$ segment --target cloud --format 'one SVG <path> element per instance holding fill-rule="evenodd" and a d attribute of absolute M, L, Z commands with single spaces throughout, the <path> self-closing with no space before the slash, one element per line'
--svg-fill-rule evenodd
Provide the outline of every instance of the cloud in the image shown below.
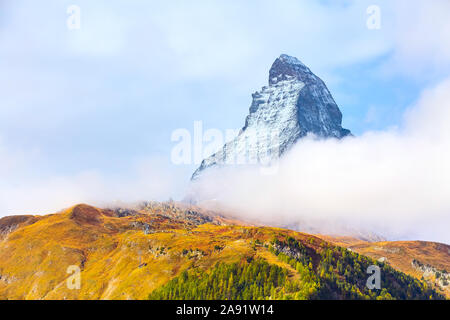
<path fill-rule="evenodd" d="M 398 72 L 419 78 L 426 78 L 438 75 L 447 75 L 450 68 L 450 39 L 448 35 L 450 32 L 450 21 L 447 16 L 450 11 L 450 2 L 446 0 L 439 0 L 433 1 L 432 5 L 419 0 L 410 1 L 404 0 L 399 1 L 390 1 L 391 11 L 395 14 L 387 32 L 391 32 L 394 40 L 393 54 L 385 66 L 389 73 Z"/>
<path fill-rule="evenodd" d="M 86 203 L 103 207 L 116 203 L 133 203 L 141 201 L 154 200 L 165 201 L 172 197 L 181 197 L 188 182 L 181 178 L 186 175 L 183 168 L 171 167 L 165 159 L 158 156 L 152 156 L 136 160 L 132 166 L 117 174 L 106 173 L 101 170 L 86 170 L 70 174 L 39 174 L 35 172 L 36 168 L 33 162 L 37 157 L 30 157 L 32 153 L 22 152 L 15 154 L 0 144 L 0 216 L 20 214 L 46 214 L 58 211 L 78 203 Z"/>
<path fill-rule="evenodd" d="M 244 72 L 236 79 L 236 70 L 263 70 L 275 57 L 284 52 L 298 57 L 315 70 L 327 72 L 348 66 L 381 59 L 384 73 L 406 75 L 422 78 L 425 71 L 431 76 L 446 74 L 450 67 L 450 39 L 446 36 L 450 31 L 450 21 L 447 16 L 450 6 L 448 0 L 437 0 L 431 5 L 420 0 L 377 1 L 376 5 L 380 8 L 381 28 L 374 30 L 367 29 L 367 21 L 370 17 L 366 8 L 374 5 L 373 1 L 323 1 L 319 2 L 288 0 L 278 2 L 268 1 L 250 1 L 245 3 L 234 1 L 211 3 L 207 1 L 195 0 L 187 4 L 183 1 L 158 5 L 149 14 L 149 18 L 153 23 L 152 27 L 161 37 L 153 37 L 149 43 L 165 53 L 164 71 L 170 64 L 181 78 L 234 78 L 237 82 L 257 81 Z"/>
<path fill-rule="evenodd" d="M 361 229 L 392 237 L 413 237 L 450 243 L 448 232 L 450 225 L 450 132 L 447 127 L 450 120 L 450 78 L 435 87 L 424 91 L 419 101 L 406 112 L 403 123 L 400 127 L 382 131 L 368 132 L 359 137 L 353 137 L 342 140 L 317 140 L 311 137 L 302 140 L 279 162 L 277 174 L 264 176 L 258 168 L 212 170 L 193 186 L 198 197 L 214 201 L 243 216 L 266 222 L 290 225 L 310 221 L 332 225 L 336 223 L 352 228 Z"/>

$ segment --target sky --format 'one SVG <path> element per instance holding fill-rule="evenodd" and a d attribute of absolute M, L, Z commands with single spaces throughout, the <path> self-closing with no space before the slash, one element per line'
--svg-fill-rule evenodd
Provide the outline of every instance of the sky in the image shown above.
<path fill-rule="evenodd" d="M 251 102 L 251 94 L 266 84 L 271 63 L 282 53 L 297 57 L 326 83 L 343 114 L 343 125 L 359 137 L 373 132 L 386 133 L 405 125 L 405 114 L 416 105 L 427 91 L 442 86 L 450 75 L 450 3 L 445 0 L 432 1 L 301 1 L 297 0 L 267 1 L 128 1 L 48 0 L 41 2 L 22 0 L 0 0 L 0 215 L 53 212 L 79 202 L 97 203 L 115 201 L 182 198 L 197 164 L 176 165 L 171 161 L 172 133 L 182 127 L 192 132 L 195 121 L 202 121 L 204 129 L 212 128 L 221 130 L 242 128 Z M 79 28 L 69 28 L 73 13 L 67 9 L 74 5 L 79 9 Z"/>

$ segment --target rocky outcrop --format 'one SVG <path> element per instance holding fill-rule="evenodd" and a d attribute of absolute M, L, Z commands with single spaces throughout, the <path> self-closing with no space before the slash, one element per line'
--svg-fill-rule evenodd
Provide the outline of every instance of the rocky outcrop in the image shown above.
<path fill-rule="evenodd" d="M 446 290 L 450 289 L 450 273 L 447 272 L 447 270 L 440 270 L 428 264 L 424 264 L 414 258 L 411 263 L 412 267 L 422 273 L 425 280 L 432 281 L 442 290 Z"/>
<path fill-rule="evenodd" d="M 31 224 L 32 224 L 39 220 L 39 218 L 37 217 L 32 216 L 28 215 L 17 215 L 15 216 L 9 216 L 1 218 L 0 219 L 0 240 L 3 239 L 11 233 L 13 232 L 21 226 L 25 226 Z"/>
<path fill-rule="evenodd" d="M 124 208 L 115 208 L 113 209 L 114 213 L 114 216 L 119 217 L 119 218 L 131 216 L 135 216 L 139 215 L 139 211 L 138 213 L 136 210 Z"/>
<path fill-rule="evenodd" d="M 155 231 L 151 229 L 150 224 L 140 221 L 134 221 L 130 223 L 130 227 L 131 227 L 134 229 L 142 230 L 145 233 L 143 234 L 148 234 L 156 232 Z"/>
<path fill-rule="evenodd" d="M 213 218 L 213 217 L 193 209 L 180 207 L 180 206 L 173 202 L 155 202 L 151 201 L 142 203 L 138 208 L 141 212 L 145 212 L 151 214 L 156 214 L 160 216 L 175 220 L 183 221 L 189 225 L 199 225 L 207 223 L 214 223 L 216 224 L 220 223 Z"/>

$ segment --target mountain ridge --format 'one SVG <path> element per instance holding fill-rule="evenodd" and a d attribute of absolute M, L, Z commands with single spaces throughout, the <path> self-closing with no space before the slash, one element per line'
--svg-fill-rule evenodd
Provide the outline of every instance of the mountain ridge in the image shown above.
<path fill-rule="evenodd" d="M 233 270 L 244 277 L 248 267 L 274 270 L 280 277 L 280 283 L 267 279 L 267 290 L 255 289 L 257 278 L 242 278 L 249 288 L 242 287 L 242 291 L 223 291 L 225 287 L 214 292 L 198 292 L 198 298 L 227 295 L 231 299 L 245 296 L 257 299 L 349 299 L 430 298 L 441 298 L 439 294 L 420 281 L 393 269 L 388 265 L 336 246 L 316 236 L 284 229 L 261 226 L 247 226 L 198 208 L 172 202 L 163 203 L 149 202 L 133 208 L 97 208 L 84 204 L 78 205 L 54 214 L 39 217 L 13 229 L 5 221 L 17 225 L 13 218 L 1 218 L 0 224 L 11 230 L 0 241 L 0 299 L 133 299 L 162 298 L 168 295 L 183 298 L 192 294 L 189 288 L 198 280 L 206 284 L 209 278 L 197 278 L 197 274 L 215 274 L 219 277 L 229 277 L 228 270 Z M 373 292 L 364 287 L 367 276 L 363 269 L 370 264 L 378 264 L 386 273 L 386 290 Z M 81 290 L 70 290 L 66 284 L 70 276 L 67 272 L 69 266 L 78 266 L 81 271 Z M 172 291 L 172 281 L 178 281 L 183 291 Z"/>

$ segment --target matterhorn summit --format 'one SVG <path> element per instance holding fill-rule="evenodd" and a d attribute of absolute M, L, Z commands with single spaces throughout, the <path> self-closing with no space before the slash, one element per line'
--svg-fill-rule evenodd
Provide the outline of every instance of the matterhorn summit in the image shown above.
<path fill-rule="evenodd" d="M 296 58 L 283 54 L 273 63 L 269 73 L 269 83 L 260 90 L 252 95 L 253 99 L 244 126 L 235 139 L 225 144 L 218 152 L 203 160 L 200 166 L 191 177 L 195 179 L 207 168 L 227 165 L 268 163 L 280 157 L 287 151 L 300 139 L 310 134 L 314 135 L 319 138 L 342 138 L 351 134 L 349 130 L 342 128 L 342 115 L 332 96 L 323 81 L 301 62 Z"/>

